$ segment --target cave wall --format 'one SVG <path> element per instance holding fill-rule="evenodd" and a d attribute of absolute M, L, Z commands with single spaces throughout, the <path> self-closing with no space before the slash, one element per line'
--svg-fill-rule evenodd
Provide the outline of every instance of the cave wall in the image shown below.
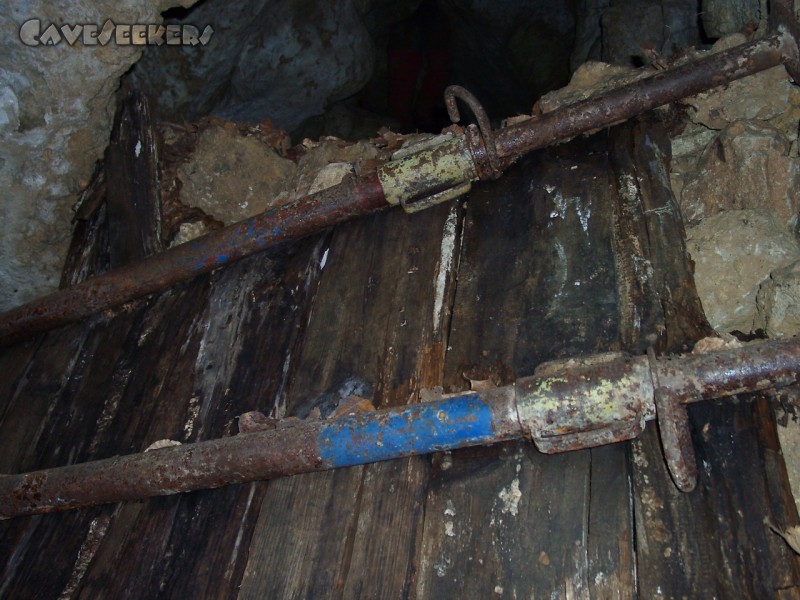
<path fill-rule="evenodd" d="M 155 48 L 149 49 L 131 74 L 131 85 L 151 95 L 156 113 L 168 119 L 192 121 L 211 113 L 228 120 L 258 123 L 268 118 L 279 127 L 290 130 L 310 115 L 321 113 L 327 104 L 348 97 L 361 89 L 372 74 L 374 52 L 356 0 L 333 2 L 302 0 L 275 3 L 268 0 L 225 2 L 207 1 L 191 12 L 188 20 L 213 24 L 216 34 L 207 47 L 178 47 L 166 56 Z"/>
<path fill-rule="evenodd" d="M 19 41 L 19 25 L 31 18 L 57 23 L 162 22 L 162 12 L 173 6 L 190 7 L 193 0 L 137 0 L 46 3 L 1 1 L 0 24 L 4 33 L 0 58 L 0 181 L 6 189 L 0 232 L 0 311 L 56 289 L 71 227 L 71 208 L 107 144 L 120 82 L 150 94 L 156 116 L 180 124 L 213 113 L 225 119 L 257 123 L 267 119 L 301 137 L 331 134 L 354 139 L 368 137 L 382 125 L 397 126 L 388 110 L 388 47 L 419 44 L 404 40 L 403 25 L 424 6 L 421 0 L 349 0 L 334 3 L 305 0 L 286 2 L 204 0 L 191 9 L 167 13 L 174 21 L 213 25 L 215 33 L 207 47 L 179 47 L 93 46 L 28 47 Z M 490 2 L 486 0 L 430 0 L 438 19 L 427 29 L 442 40 L 423 42 L 423 46 L 440 43 L 447 48 L 448 82 L 465 85 L 479 97 L 494 120 L 527 111 L 542 93 L 566 83 L 572 69 L 588 58 L 623 64 L 650 61 L 647 48 L 667 56 L 703 41 L 702 25 L 707 31 L 726 32 L 763 16 L 763 2 L 737 0 L 735 9 L 706 0 L 700 21 L 697 0 L 537 0 Z M 425 122 L 421 129 L 433 131 L 447 124 L 446 120 Z"/>
<path fill-rule="evenodd" d="M 31 18 L 41 19 L 43 30 L 49 24 L 103 24 L 109 17 L 117 23 L 161 23 L 160 13 L 173 5 L 189 6 L 193 0 L 149 0 L 58 2 L 1 0 L 0 11 L 0 185 L 4 191 L 0 214 L 0 310 L 7 309 L 54 290 L 58 284 L 71 233 L 71 208 L 79 191 L 87 184 L 95 165 L 107 146 L 115 108 L 115 95 L 120 78 L 141 55 L 141 47 L 110 44 L 103 46 L 68 45 L 65 41 L 53 46 L 27 46 L 20 41 L 19 27 Z"/>

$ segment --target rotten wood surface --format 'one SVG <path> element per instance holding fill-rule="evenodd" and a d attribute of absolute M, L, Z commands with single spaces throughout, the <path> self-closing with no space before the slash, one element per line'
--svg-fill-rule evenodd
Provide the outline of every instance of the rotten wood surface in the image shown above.
<path fill-rule="evenodd" d="M 419 402 L 433 393 L 467 389 L 471 382 L 505 384 L 549 359 L 608 350 L 673 352 L 709 332 L 694 290 L 679 215 L 666 178 L 669 146 L 657 124 L 642 121 L 531 156 L 498 181 L 479 185 L 468 198 L 415 215 L 387 211 L 276 252 L 255 256 L 169 291 L 0 351 L 0 471 L 14 472 L 139 451 L 161 438 L 184 442 L 237 434 L 237 415 L 254 410 L 280 415 L 323 418 L 346 396 L 370 397 L 377 407 Z M 698 490 L 688 496 L 675 491 L 664 466 L 653 426 L 637 442 L 553 456 L 540 455 L 530 443 L 511 443 L 66 513 L 14 519 L 0 523 L 0 597 L 45 598 L 469 598 L 798 597 L 798 560 L 763 521 L 785 528 L 798 523 L 775 433 L 774 413 L 762 399 L 734 405 L 694 405 L 690 411 L 700 470 Z M 105 266 L 110 220 L 101 209 L 77 229 L 66 281 L 76 281 Z"/>
<path fill-rule="evenodd" d="M 417 402 L 420 389 L 441 385 L 452 282 L 458 249 L 457 226 L 460 204 L 451 204 L 411 218 L 397 211 L 364 219 L 336 230 L 325 253 L 326 262 L 313 303 L 300 359 L 286 402 L 286 414 L 305 416 L 315 407 L 324 415 L 342 398 L 352 395 L 372 398 L 377 408 Z M 301 476 L 271 483 L 264 502 L 240 598 L 380 597 L 388 590 L 408 595 L 415 581 L 429 459 L 411 458 L 400 461 Z"/>
<path fill-rule="evenodd" d="M 111 268 L 119 267 L 157 252 L 161 250 L 161 213 L 158 146 L 147 98 L 140 92 L 131 92 L 121 104 L 116 116 L 112 135 L 105 157 L 106 204 L 109 224 L 108 243 Z"/>
<path fill-rule="evenodd" d="M 534 156 L 493 185 L 484 185 L 469 197 L 454 313 L 445 372 L 447 390 L 464 389 L 468 378 L 500 385 L 532 372 L 543 360 L 616 349 L 618 336 L 617 298 L 610 236 L 612 211 L 606 199 L 610 183 L 605 155 L 585 143 L 561 156 L 555 152 Z M 418 594 L 419 598 L 470 597 L 478 589 L 487 597 L 530 597 L 532 593 L 576 597 L 606 584 L 602 575 L 606 573 L 622 591 L 632 580 L 633 567 L 624 460 L 619 460 L 622 447 L 542 456 L 529 444 L 521 441 L 490 450 L 465 450 L 452 453 L 450 469 L 435 469 L 428 498 L 424 544 Z M 592 472 L 604 472 L 604 480 L 594 486 L 618 509 L 592 514 Z M 591 523 L 600 519 L 605 524 L 595 539 Z M 620 488 L 608 488 L 608 482 L 623 483 Z M 619 473 L 609 471 L 609 464 L 620 468 Z"/>

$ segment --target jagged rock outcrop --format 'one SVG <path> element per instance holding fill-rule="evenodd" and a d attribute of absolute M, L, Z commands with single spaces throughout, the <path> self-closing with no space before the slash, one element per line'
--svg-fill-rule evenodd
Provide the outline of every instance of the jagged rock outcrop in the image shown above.
<path fill-rule="evenodd" d="M 0 4 L 0 185 L 5 193 L 0 209 L 0 310 L 9 308 L 56 289 L 71 231 L 71 207 L 78 193 L 88 182 L 95 165 L 107 146 L 115 108 L 114 99 L 120 78 L 141 55 L 143 46 L 121 45 L 111 41 L 105 45 L 84 45 L 80 39 L 70 46 L 65 39 L 53 46 L 24 44 L 20 38 L 20 27 L 31 19 L 40 19 L 42 34 L 49 24 L 95 24 L 101 27 L 109 18 L 115 23 L 159 24 L 161 12 L 174 5 L 190 6 L 194 0 L 130 0 L 121 3 L 108 0 L 89 0 L 68 5 L 37 0 L 23 3 L 4 0 Z"/>

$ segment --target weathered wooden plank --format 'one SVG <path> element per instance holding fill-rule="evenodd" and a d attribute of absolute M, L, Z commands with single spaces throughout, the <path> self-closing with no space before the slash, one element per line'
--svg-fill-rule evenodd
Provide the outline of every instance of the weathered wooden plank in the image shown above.
<path fill-rule="evenodd" d="M 47 415 L 42 418 L 41 425 L 47 432 L 46 439 L 30 444 L 35 453 L 30 463 L 20 465 L 26 469 L 56 465 L 93 458 L 100 452 L 103 457 L 113 452 L 113 441 L 103 440 L 105 445 L 97 443 L 103 435 L 98 436 L 113 416 L 108 413 L 108 402 L 118 401 L 127 386 L 127 380 L 121 373 L 118 361 L 123 354 L 131 350 L 127 334 L 137 315 L 124 313 L 106 326 L 99 325 L 92 331 L 82 349 L 70 357 L 76 363 L 69 380 L 60 384 L 61 394 L 50 402 Z M 80 564 L 83 545 L 96 518 L 109 513 L 108 509 L 89 509 L 48 518 L 44 517 L 16 519 L 9 522 L 11 528 L 26 521 L 35 522 L 36 527 L 23 546 L 13 548 L 14 553 L 25 552 L 14 578 L 8 580 L 11 588 L 25 597 L 57 598 L 64 589 L 75 590 L 80 583 L 78 572 L 87 566 Z M 65 353 L 66 342 L 49 340 L 50 334 L 41 347 L 57 355 Z M 37 356 L 33 364 L 45 371 L 54 367 L 48 356 Z M 37 394 L 33 393 L 26 399 L 32 407 L 39 401 Z M 45 564 L 39 559 L 45 551 L 49 559 Z"/>
<path fill-rule="evenodd" d="M 90 277 L 106 272 L 109 266 L 108 245 L 108 224 L 106 207 L 104 202 L 99 208 L 85 219 L 76 220 L 70 246 L 62 273 L 60 284 L 61 289 L 80 283 Z M 102 193 L 105 199 L 105 186 L 100 190 L 95 190 L 98 194 Z"/>
<path fill-rule="evenodd" d="M 633 500 L 631 491 L 629 453 L 628 443 L 591 449 L 591 463 L 589 512 L 587 524 L 587 576 L 589 597 L 601 600 L 622 600 L 636 597 L 634 533 L 633 524 Z"/>
<path fill-rule="evenodd" d="M 496 384 L 506 383 L 517 375 L 528 375 L 543 360 L 615 348 L 618 335 L 616 286 L 610 236 L 612 212 L 605 196 L 610 185 L 604 153 L 589 154 L 584 141 L 530 158 L 495 183 L 487 185 L 470 195 L 445 377 L 448 389 L 462 389 L 469 379 L 490 379 Z M 610 500 L 629 494 L 625 466 L 617 452 L 576 452 L 558 456 L 544 456 L 526 443 L 511 443 L 500 448 L 454 451 L 446 469 L 435 469 L 426 506 L 424 538 L 417 594 L 418 598 L 466 597 L 602 596 L 611 581 L 631 581 L 633 570 L 629 502 L 617 504 L 612 512 L 594 502 L 589 486 L 596 472 Z M 606 489 L 609 470 L 620 469 L 618 494 Z M 588 525 L 604 522 L 597 541 Z"/>
<path fill-rule="evenodd" d="M 8 407 L 0 424 L 0 459 L 4 472 L 16 472 L 65 464 L 87 458 L 96 416 L 100 413 L 102 403 L 95 400 L 94 394 L 105 391 L 105 387 L 94 387 L 113 367 L 113 362 L 121 349 L 97 355 L 100 349 L 115 341 L 121 330 L 129 326 L 134 314 L 126 314 L 109 326 L 79 323 L 45 335 L 31 361 L 24 381 L 7 400 Z M 13 597 L 57 597 L 70 583 L 71 573 L 93 520 L 104 513 L 104 509 L 91 509 L 83 512 L 57 516 L 20 518 L 0 523 L 0 560 L 3 565 L 2 590 Z M 8 352 L 19 350 L 24 356 L 30 356 L 21 344 Z M 40 557 L 46 552 L 48 560 L 43 562 Z"/>
<path fill-rule="evenodd" d="M 341 397 L 353 394 L 372 398 L 379 407 L 416 401 L 420 387 L 440 386 L 454 265 L 458 250 L 459 203 L 410 217 L 396 210 L 336 229 L 325 257 L 325 266 L 315 300 L 297 371 L 293 376 L 286 404 L 286 414 L 305 416 L 316 406 L 325 415 Z M 271 482 L 264 501 L 240 598 L 377 597 L 402 593 L 412 588 L 429 459 L 416 458 Z"/>
<path fill-rule="evenodd" d="M 106 204 L 109 227 L 108 246 L 110 266 L 115 268 L 157 252 L 161 250 L 160 211 L 161 210 L 157 142 L 146 95 L 133 91 L 124 99 L 118 111 L 105 157 Z"/>
<path fill-rule="evenodd" d="M 123 342 L 145 303 L 141 302 L 125 308 L 109 323 L 108 315 L 96 316 L 86 322 L 72 325 L 40 338 L 40 348 L 33 356 L 20 349 L 20 354 L 30 359 L 26 381 L 6 397 L 0 429 L 6 430 L 2 436 L 2 457 L 9 472 L 61 465 L 94 457 L 98 450 L 97 427 L 105 415 L 104 390 L 114 397 L 120 394 L 128 380 L 118 376 L 117 362 L 132 350 Z M 118 257 L 127 256 L 121 263 L 161 248 L 158 233 L 157 157 L 146 104 L 142 98 L 132 98 L 121 111 L 109 155 L 109 171 L 117 187 L 109 212 L 117 226 Z M 75 592 L 75 573 L 87 567 L 76 563 L 87 554 L 83 533 L 107 509 L 93 509 L 85 512 L 51 519 L 34 518 L 10 523 L 4 537 L 17 543 L 3 548 L 6 561 L 4 587 L 25 594 L 25 589 L 38 597 L 47 597 L 61 587 Z M 107 226 L 105 213 L 99 210 L 73 236 L 72 253 L 66 265 L 62 282 L 69 285 L 104 267 Z M 62 569 L 49 571 L 32 558 L 40 553 L 42 545 L 53 548 L 49 569 L 54 564 L 63 565 Z M 92 193 L 103 194 L 100 185 Z M 54 544 L 55 539 L 64 539 L 66 543 Z M 136 233 L 128 238 L 121 232 Z"/>
<path fill-rule="evenodd" d="M 101 314 L 85 322 L 73 324 L 2 351 L 3 371 L 8 374 L 7 386 L 0 391 L 3 402 L 0 420 L 0 470 L 15 472 L 89 459 L 96 450 L 92 433 L 104 403 L 95 399 L 98 391 L 112 396 L 121 393 L 121 378 L 114 379 L 108 386 L 108 377 L 125 348 L 119 341 L 137 317 L 136 310 L 130 307 L 109 324 L 109 318 Z M 52 598 L 62 596 L 71 597 L 96 549 L 97 534 L 104 530 L 111 509 L 104 507 L 69 514 L 17 519 L 0 524 L 0 558 L 3 568 L 0 596 Z M 75 230 L 61 285 L 76 283 L 107 267 L 106 247 L 107 223 L 103 208 L 91 216 L 90 221 Z M 13 365 L 20 365 L 27 362 L 24 372 L 15 379 Z M 48 560 L 40 560 L 46 551 Z"/>
<path fill-rule="evenodd" d="M 754 419 L 756 408 L 752 403 L 733 403 L 696 405 L 691 408 L 694 444 L 700 469 L 697 489 L 691 494 L 682 494 L 672 485 L 662 459 L 654 430 L 634 443 L 634 485 L 636 492 L 637 546 L 640 594 L 644 597 L 708 597 L 769 598 L 790 590 L 798 591 L 798 560 L 779 537 L 770 531 L 768 523 L 797 524 L 795 503 L 780 489 L 788 485 L 784 474 L 776 479 L 774 466 L 767 469 L 765 453 L 769 453 L 773 462 L 777 458 L 774 447 L 766 450 L 763 445 L 775 420 L 764 414 Z"/>
<path fill-rule="evenodd" d="M 620 304 L 621 342 L 628 352 L 641 353 L 651 346 L 659 353 L 687 351 L 699 339 L 713 333 L 704 315 L 695 287 L 679 208 L 670 187 L 669 179 L 670 143 L 664 127 L 651 115 L 611 129 L 609 157 L 614 176 L 611 196 L 615 205 L 613 225 L 614 260 L 618 274 Z"/>
<path fill-rule="evenodd" d="M 92 523 L 108 511 L 107 507 L 94 507 L 86 511 L 34 517 L 16 520 L 3 527 L 0 549 L 3 565 L 0 593 L 4 598 L 59 598 L 66 590 L 71 589 L 72 574 L 77 570 L 81 552 L 88 532 L 92 527 Z"/>
<path fill-rule="evenodd" d="M 408 249 L 397 268 L 409 275 L 407 282 L 395 292 L 399 311 L 403 316 L 401 322 L 402 334 L 393 339 L 391 347 L 407 345 L 411 353 L 395 350 L 391 353 L 401 357 L 392 372 L 379 378 L 376 395 L 381 407 L 404 404 L 415 398 L 420 389 L 432 389 L 441 386 L 460 243 L 462 204 L 457 202 L 436 209 L 426 222 L 411 218 L 405 240 L 397 240 Z M 343 592 L 345 598 L 364 597 L 410 597 L 416 581 L 418 556 L 422 538 L 423 512 L 431 462 L 425 457 L 366 466 L 362 486 L 362 499 L 353 546 L 351 562 Z"/>
<path fill-rule="evenodd" d="M 659 176 L 666 177 L 667 169 L 661 156 L 668 156 L 668 146 L 653 127 L 627 124 L 614 129 L 611 135 L 610 158 L 614 171 L 616 216 L 614 223 L 615 257 L 619 272 L 621 332 L 624 345 L 632 351 L 642 352 L 651 346 L 659 352 L 680 351 L 711 330 L 706 326 L 680 340 L 676 334 L 683 330 L 683 321 L 704 321 L 702 313 L 667 314 L 662 305 L 680 285 L 682 272 L 677 264 L 660 258 L 670 246 L 662 246 L 667 237 L 685 258 L 684 237 L 676 202 L 669 189 L 659 184 Z M 652 429 L 633 444 L 634 487 L 639 589 L 647 597 L 655 594 L 678 597 L 700 591 L 709 592 L 709 580 L 715 576 L 714 564 L 719 564 L 720 553 L 700 536 L 687 540 L 693 531 L 704 531 L 713 527 L 708 514 L 701 510 L 699 494 L 684 496 L 675 489 L 665 469 L 658 440 Z"/>
<path fill-rule="evenodd" d="M 100 336 L 91 336 L 85 324 L 76 324 L 47 334 L 33 355 L 24 375 L 24 381 L 19 381 L 15 389 L 10 389 L 11 396 L 5 399 L 0 428 L 0 472 L 17 472 L 37 467 L 52 466 L 57 463 L 38 455 L 36 448 L 41 444 L 47 444 L 58 429 L 58 419 L 64 418 L 60 403 L 70 382 L 75 380 L 72 373 L 86 367 L 86 360 Z M 84 350 L 88 335 L 93 342 Z M 31 356 L 23 347 L 21 351 L 24 356 Z M 9 357 L 16 347 L 6 351 Z"/>
<path fill-rule="evenodd" d="M 458 253 L 459 205 L 452 204 L 421 214 L 409 216 L 399 211 L 392 211 L 337 229 L 326 253 L 325 267 L 312 311 L 312 322 L 305 336 L 304 354 L 291 385 L 291 396 L 286 407 L 287 414 L 303 415 L 314 405 L 319 394 L 330 391 L 345 381 L 356 378 L 378 407 L 404 404 L 416 398 L 421 378 L 432 381 L 439 377 L 444 358 L 443 334 L 449 321 L 448 295 L 452 293 L 451 273 Z"/>
<path fill-rule="evenodd" d="M 3 375 L 0 379 L 0 429 L 6 417 L 6 413 L 15 405 L 14 398 L 25 386 L 30 376 L 30 366 L 41 341 L 41 336 L 36 338 L 27 340 L 14 346 L 0 349 L 0 371 Z"/>
<path fill-rule="evenodd" d="M 477 363 L 484 368 L 492 365 L 494 353 L 506 360 L 520 376 L 530 374 L 537 365 L 552 358 L 596 351 L 614 343 L 617 337 L 616 294 L 609 235 L 610 225 L 605 192 L 609 184 L 603 157 L 596 153 L 582 160 L 578 151 L 572 156 L 567 155 L 575 145 L 559 149 L 563 159 L 553 152 L 534 158 L 491 185 L 485 185 L 471 195 L 459 279 L 448 361 L 455 369 L 448 368 L 448 386 L 462 386 L 465 381 L 458 369 Z M 494 351 L 482 346 L 485 336 L 500 346 Z"/>
<path fill-rule="evenodd" d="M 422 536 L 422 516 L 425 506 L 425 496 L 431 461 L 426 457 L 391 461 L 365 466 L 358 516 L 353 537 L 350 562 L 343 588 L 342 598 L 411 597 L 416 577 L 416 561 Z"/>
<path fill-rule="evenodd" d="M 677 491 L 667 473 L 654 426 L 633 444 L 633 481 L 635 505 L 638 590 L 643 597 L 772 597 L 778 590 L 796 586 L 796 558 L 785 554 L 763 523 L 780 485 L 786 484 L 773 475 L 774 489 L 767 486 L 764 470 L 764 452 L 756 432 L 755 415 L 748 407 L 725 405 L 693 405 L 690 411 L 700 475 L 697 491 L 687 495 Z M 620 267 L 620 309 L 627 326 L 621 331 L 626 348 L 640 352 L 651 345 L 661 352 L 680 352 L 691 348 L 696 340 L 711 333 L 696 294 L 679 211 L 669 186 L 668 169 L 670 145 L 663 128 L 649 117 L 613 129 L 610 157 L 615 176 L 618 217 L 615 221 L 616 258 Z M 785 507 L 777 511 L 785 517 Z"/>
<path fill-rule="evenodd" d="M 143 446 L 162 438 L 190 441 L 237 434 L 237 415 L 257 408 L 281 393 L 283 371 L 287 366 L 285 353 L 274 348 L 290 348 L 302 334 L 302 325 L 307 315 L 306 293 L 315 283 L 319 258 L 319 245 L 312 240 L 284 257 L 254 256 L 214 275 L 207 293 L 202 289 L 186 290 L 192 297 L 160 310 L 140 333 L 142 355 L 154 358 L 134 376 L 122 404 L 134 411 L 118 410 L 117 421 L 128 424 L 113 436 L 123 444 Z M 134 597 L 157 597 L 167 589 L 170 594 L 183 593 L 191 597 L 231 597 L 244 572 L 249 544 L 265 485 L 253 484 L 160 499 L 122 506 L 112 519 L 98 556 L 84 580 L 81 596 L 94 598 L 98 592 L 124 597 L 132 588 Z M 125 563 L 124 577 L 115 577 L 120 562 Z M 132 399 L 142 398 L 138 407 Z"/>
<path fill-rule="evenodd" d="M 310 295 L 317 282 L 323 239 L 305 242 L 267 269 L 264 261 L 254 261 L 250 267 L 257 285 L 241 287 L 241 291 L 249 308 L 237 329 L 226 339 L 215 338 L 214 345 L 233 345 L 233 339 L 242 338 L 240 351 L 231 358 L 227 378 L 213 376 L 214 396 L 208 399 L 208 409 L 201 403 L 195 430 L 199 440 L 236 433 L 238 427 L 232 417 L 263 407 L 264 400 L 280 397 L 284 392 L 295 351 L 302 342 L 310 308 Z M 246 567 L 250 542 L 262 504 L 261 500 L 268 484 L 257 483 L 214 491 L 197 497 L 197 501 L 180 506 L 188 527 L 170 540 L 175 553 L 181 556 L 174 562 L 166 588 L 177 594 L 184 593 L 188 597 L 232 597 L 236 595 Z M 223 352 L 214 350 L 203 367 L 208 374 L 222 371 L 216 362 Z M 195 377 L 195 398 L 198 391 L 198 381 Z M 206 390 L 211 382 L 205 381 Z"/>
<path fill-rule="evenodd" d="M 452 597 L 535 597 L 541 593 L 580 594 L 587 589 L 585 542 L 588 513 L 589 455 L 587 451 L 549 457 L 545 461 L 530 444 L 510 443 L 486 449 L 454 452 L 444 468 L 435 469 L 425 509 L 425 527 L 419 578 L 416 591 L 419 598 Z"/>
<path fill-rule="evenodd" d="M 236 415 L 260 407 L 266 397 L 279 395 L 287 362 L 283 352 L 269 352 L 264 349 L 291 347 L 301 336 L 307 313 L 307 294 L 318 271 L 319 257 L 312 240 L 273 259 L 264 255 L 252 257 L 228 269 L 164 293 L 152 302 L 125 308 L 107 324 L 108 317 L 95 317 L 91 332 L 83 323 L 46 335 L 14 391 L 0 425 L 9 434 L 0 436 L 3 460 L 15 471 L 142 450 L 151 442 L 165 438 L 188 441 L 236 433 Z M 24 597 L 55 598 L 63 592 L 88 597 L 154 597 L 177 590 L 194 597 L 224 597 L 232 595 L 241 578 L 258 509 L 257 484 L 173 497 L 44 517 L 13 520 L 3 524 L 4 589 Z M 47 561 L 38 560 L 46 551 Z"/>

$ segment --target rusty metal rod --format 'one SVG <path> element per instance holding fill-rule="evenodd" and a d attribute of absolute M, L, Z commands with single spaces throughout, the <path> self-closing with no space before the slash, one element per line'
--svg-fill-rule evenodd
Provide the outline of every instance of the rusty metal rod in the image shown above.
<path fill-rule="evenodd" d="M 331 420 L 308 420 L 294 426 L 257 432 L 23 474 L 0 476 L 0 519 L 189 491 L 368 463 L 526 437 L 544 452 L 558 452 L 601 445 L 633 438 L 642 432 L 646 420 L 654 420 L 655 379 L 672 386 L 681 403 L 800 383 L 800 338 L 721 352 L 668 358 L 631 357 L 617 353 L 546 363 L 531 377 L 520 379 L 515 385 L 453 395 L 428 403 L 405 406 Z"/>
<path fill-rule="evenodd" d="M 182 445 L 25 474 L 0 476 L 0 519 L 140 498 L 171 494 L 367 463 L 520 437 L 522 433 L 515 411 L 513 394 L 503 389 L 480 396 L 469 393 L 437 401 L 331 420 L 306 421 L 296 426 L 236 435 L 232 437 Z"/>
<path fill-rule="evenodd" d="M 494 132 L 495 149 L 487 150 L 486 141 L 468 129 L 466 138 L 455 138 L 401 159 L 390 161 L 379 170 L 379 175 L 346 181 L 289 206 L 262 214 L 117 270 L 107 273 L 0 314 L 0 345 L 6 345 L 164 289 L 284 241 L 303 237 L 344 221 L 400 203 L 410 211 L 429 206 L 436 202 L 404 202 L 431 196 L 437 202 L 452 198 L 447 188 L 460 195 L 469 189 L 469 182 L 479 176 L 496 177 L 496 160 L 488 160 L 495 150 L 500 162 L 507 166 L 526 153 L 586 132 L 621 122 L 644 111 L 784 63 L 797 63 L 797 43 L 785 29 L 769 37 L 660 73 L 610 92 Z"/>
<path fill-rule="evenodd" d="M 798 57 L 798 43 L 788 31 L 782 30 L 761 40 L 733 48 L 656 74 L 608 92 L 513 125 L 495 132 L 495 141 L 498 154 L 508 164 L 528 152 L 545 147 L 555 142 L 568 140 L 582 133 L 627 120 L 646 111 L 725 84 L 785 63 L 796 61 Z"/>
<path fill-rule="evenodd" d="M 376 175 L 356 179 L 350 178 L 335 186 L 306 197 L 300 201 L 258 215 L 165 251 L 98 276 L 0 314 L 0 345 L 11 344 L 34 334 L 49 330 L 170 287 L 284 241 L 304 237 L 355 217 L 388 207 Z"/>

